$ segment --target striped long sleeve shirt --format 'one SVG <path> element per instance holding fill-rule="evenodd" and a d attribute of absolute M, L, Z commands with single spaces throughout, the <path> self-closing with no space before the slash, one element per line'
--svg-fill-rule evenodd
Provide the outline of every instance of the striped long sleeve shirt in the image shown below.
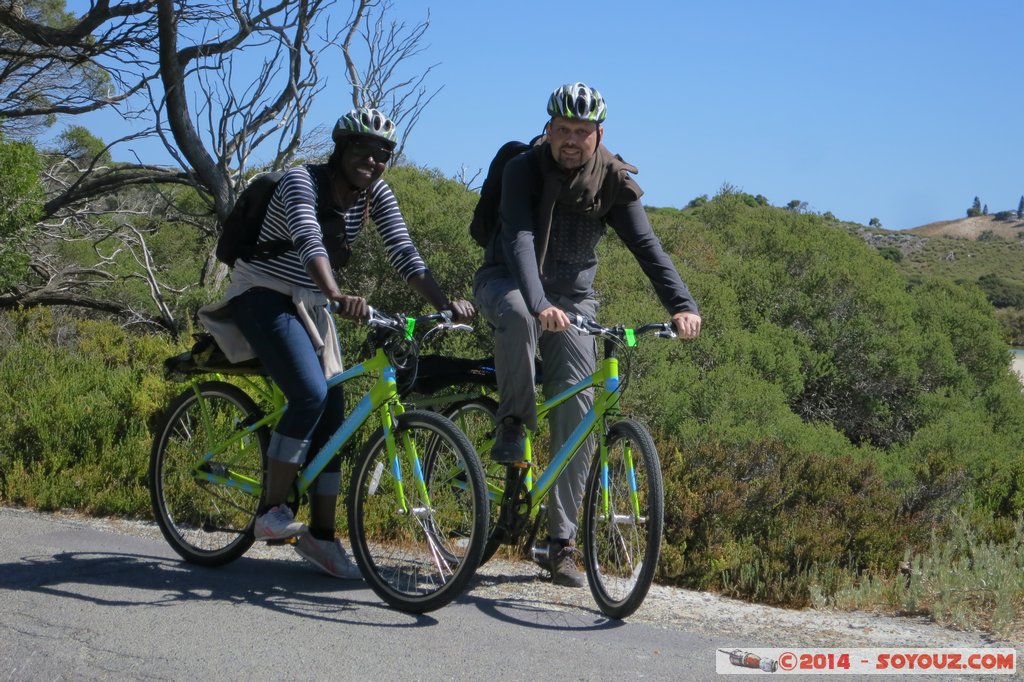
<path fill-rule="evenodd" d="M 295 248 L 273 258 L 248 262 L 248 266 L 292 284 L 315 290 L 316 286 L 305 270 L 305 264 L 317 256 L 327 257 L 321 227 L 316 218 L 318 188 L 315 174 L 305 165 L 289 169 L 274 190 L 260 234 L 259 242 L 286 239 L 291 241 Z M 361 193 L 353 206 L 339 213 L 344 217 L 346 239 L 350 244 L 358 237 L 362 229 L 366 202 L 370 203 L 369 214 L 381 236 L 388 261 L 405 280 L 425 272 L 427 267 L 413 243 L 393 192 L 384 179 L 378 179 L 366 190 Z"/>

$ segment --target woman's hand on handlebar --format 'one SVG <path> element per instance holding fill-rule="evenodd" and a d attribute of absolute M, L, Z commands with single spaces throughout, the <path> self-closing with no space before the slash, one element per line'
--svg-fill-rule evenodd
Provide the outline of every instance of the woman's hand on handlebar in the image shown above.
<path fill-rule="evenodd" d="M 339 293 L 331 296 L 332 306 L 332 310 L 341 316 L 350 319 L 361 321 L 365 321 L 369 316 L 369 306 L 365 298 L 357 296 L 350 296 Z"/>
<path fill-rule="evenodd" d="M 450 308 L 453 314 L 453 322 L 466 324 L 470 322 L 475 315 L 475 309 L 472 303 L 463 299 L 460 299 L 451 301 Z"/>

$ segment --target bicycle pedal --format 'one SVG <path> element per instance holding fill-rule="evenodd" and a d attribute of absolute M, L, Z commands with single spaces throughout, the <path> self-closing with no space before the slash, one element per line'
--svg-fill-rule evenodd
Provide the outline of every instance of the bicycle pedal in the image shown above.
<path fill-rule="evenodd" d="M 297 537 L 289 537 L 291 538 L 277 539 L 271 539 L 265 541 L 267 546 L 273 546 L 294 545 L 297 541 Z"/>

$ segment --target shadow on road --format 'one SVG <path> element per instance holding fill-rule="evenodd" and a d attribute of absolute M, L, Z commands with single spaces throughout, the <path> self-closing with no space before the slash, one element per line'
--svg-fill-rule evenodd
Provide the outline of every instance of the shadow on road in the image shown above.
<path fill-rule="evenodd" d="M 0 563 L 0 589 L 25 590 L 107 606 L 134 606 L 159 607 L 193 601 L 252 605 L 282 613 L 321 621 L 390 627 L 422 627 L 436 624 L 438 620 L 428 615 L 403 614 L 380 602 L 363 582 L 341 581 L 319 574 L 301 562 L 243 557 L 221 568 L 202 567 L 167 558 L 126 553 L 71 551 L 52 555 L 26 556 L 15 562 Z M 617 629 L 626 623 L 609 619 L 595 609 L 557 603 L 536 594 L 536 577 L 524 576 L 485 577 L 477 575 L 468 591 L 454 602 L 470 606 L 499 621 L 523 627 L 551 631 L 600 631 Z M 392 623 L 358 616 L 366 608 L 386 610 Z M 488 595 L 474 595 L 477 588 Z"/>
<path fill-rule="evenodd" d="M 435 619 L 425 615 L 402 614 L 380 602 L 364 583 L 338 580 L 315 572 L 303 563 L 243 557 L 224 567 L 208 568 L 159 557 L 118 553 L 81 551 L 42 556 L 27 556 L 14 563 L 0 563 L 0 589 L 33 591 L 103 605 L 157 607 L 191 601 L 254 605 L 277 612 L 318 620 L 388 627 L 419 627 L 437 624 Z M 403 622 L 382 622 L 357 616 L 365 608 L 385 609 L 394 614 L 408 616 Z"/>
<path fill-rule="evenodd" d="M 552 601 L 548 594 L 538 595 L 538 579 L 534 576 L 489 577 L 478 574 L 471 585 L 470 591 L 455 601 L 473 606 L 485 614 L 499 621 L 523 627 L 551 631 L 571 631 L 578 632 L 614 630 L 626 624 L 622 621 L 607 618 L 595 608 Z M 486 592 L 488 596 L 473 594 L 476 589 Z M 588 590 L 573 590 L 579 592 L 591 596 Z M 502 596 L 493 596 L 497 591 Z M 551 593 L 550 589 L 541 592 Z M 557 591 L 564 588 L 553 588 Z"/>

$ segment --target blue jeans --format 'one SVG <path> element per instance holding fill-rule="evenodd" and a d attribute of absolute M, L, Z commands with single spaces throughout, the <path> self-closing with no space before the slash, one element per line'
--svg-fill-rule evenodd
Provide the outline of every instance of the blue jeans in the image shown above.
<path fill-rule="evenodd" d="M 272 290 L 255 287 L 229 301 L 231 315 L 268 373 L 281 389 L 288 400 L 288 407 L 275 429 L 268 454 L 271 458 L 296 464 L 309 461 L 344 421 L 345 401 L 343 387 L 339 385 L 328 390 L 319 357 L 290 297 Z M 317 486 L 316 494 L 337 494 L 341 458 L 335 457 L 326 467 Z"/>

